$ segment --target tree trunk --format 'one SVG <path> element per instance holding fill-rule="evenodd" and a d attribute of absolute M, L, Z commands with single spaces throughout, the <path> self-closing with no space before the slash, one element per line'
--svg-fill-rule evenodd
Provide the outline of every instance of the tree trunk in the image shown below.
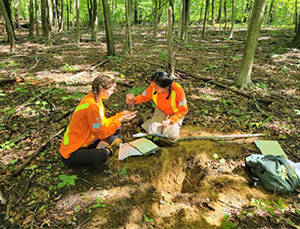
<path fill-rule="evenodd" d="M 183 11 L 183 4 L 185 3 L 182 3 L 186 0 L 180 0 L 180 18 L 178 22 L 178 38 L 179 36 L 182 40 L 182 30 L 183 26 L 182 24 L 183 20 L 183 16 L 184 12 Z"/>
<path fill-rule="evenodd" d="M 154 38 L 155 38 L 157 34 L 157 29 L 158 13 L 158 8 L 157 10 L 158 6 L 158 0 L 154 0 L 154 16 L 153 20 L 154 28 L 154 36 L 153 34 Z"/>
<path fill-rule="evenodd" d="M 72 9 L 71 15 L 72 13 L 72 26 L 74 29 L 75 25 L 75 18 L 76 8 L 76 4 L 77 0 L 74 0 L 73 3 L 71 10 Z"/>
<path fill-rule="evenodd" d="M 174 27 L 175 16 L 174 9 L 174 0 L 169 0 L 169 6 L 171 7 L 172 11 L 172 26 Z"/>
<path fill-rule="evenodd" d="M 38 0 L 35 0 L 35 17 L 36 31 L 36 35 L 39 36 L 39 16 L 40 18 L 39 11 Z"/>
<path fill-rule="evenodd" d="M 125 9 L 126 25 L 126 39 L 125 43 L 124 52 L 125 55 L 129 54 L 132 55 L 132 50 L 131 39 L 131 35 L 130 18 L 130 13 L 129 0 L 125 0 Z"/>
<path fill-rule="evenodd" d="M 98 8 L 97 0 L 93 0 L 93 5 L 92 18 L 91 35 L 91 39 L 97 41 L 98 31 L 98 13 L 97 6 Z"/>
<path fill-rule="evenodd" d="M 52 17 L 53 14 L 52 13 L 50 0 L 46 0 L 47 18 L 47 34 L 46 45 L 52 45 Z"/>
<path fill-rule="evenodd" d="M 41 10 L 42 26 L 42 30 L 43 38 L 46 39 L 47 37 L 47 29 L 48 25 L 47 20 L 46 5 L 46 0 L 41 0 Z"/>
<path fill-rule="evenodd" d="M 264 10 L 266 5 L 266 0 L 255 0 L 252 15 L 250 20 L 250 24 L 249 31 L 247 34 L 246 44 L 244 49 L 243 58 L 240 70 L 240 72 L 235 82 L 235 83 L 237 87 L 248 88 L 252 87 L 251 75 L 253 62 L 256 49 L 258 40 L 259 33 L 262 21 L 263 21 Z"/>
<path fill-rule="evenodd" d="M 218 14 L 217 23 L 220 23 L 221 19 L 222 7 L 222 0 L 220 0 L 219 3 L 219 10 Z"/>
<path fill-rule="evenodd" d="M 138 6 L 138 0 L 134 0 L 134 24 L 138 24 L 139 22 L 139 14 L 138 9 L 139 11 Z"/>
<path fill-rule="evenodd" d="M 71 29 L 70 28 L 70 17 L 69 10 L 70 12 L 69 4 L 68 0 L 67 0 L 66 4 L 67 18 L 67 30 Z"/>
<path fill-rule="evenodd" d="M 55 29 L 58 25 L 58 9 L 57 0 L 52 0 L 53 17 L 53 25 Z"/>
<path fill-rule="evenodd" d="M 225 22 L 224 27 L 224 33 L 227 26 L 227 0 L 224 0 L 224 22 L 225 20 L 224 24 Z"/>
<path fill-rule="evenodd" d="M 201 0 L 199 4 L 201 4 L 200 11 L 199 23 L 201 23 L 202 19 L 203 9 L 203 0 Z"/>
<path fill-rule="evenodd" d="M 60 15 L 61 13 L 59 24 L 59 32 L 62 32 L 64 29 L 64 0 L 61 0 L 61 10 Z"/>
<path fill-rule="evenodd" d="M 87 0 L 87 5 L 89 17 L 89 24 L 87 25 L 91 26 L 92 22 L 92 11 L 93 5 L 92 0 Z"/>
<path fill-rule="evenodd" d="M 206 6 L 204 19 L 203 26 L 202 35 L 202 39 L 205 39 L 205 36 L 206 24 L 208 16 L 209 4 L 209 0 L 206 0 Z"/>
<path fill-rule="evenodd" d="M 188 28 L 189 16 L 189 12 L 190 6 L 189 8 L 190 2 L 190 0 L 183 0 L 183 6 L 182 23 L 182 38 L 184 41 L 184 42 L 188 43 Z"/>
<path fill-rule="evenodd" d="M 295 32 L 297 32 L 298 26 L 298 2 L 299 1 L 295 0 Z"/>
<path fill-rule="evenodd" d="M 115 56 L 114 42 L 113 37 L 112 26 L 110 16 L 110 10 L 108 2 L 108 0 L 102 0 L 103 8 L 104 17 L 105 23 L 106 34 L 107 50 L 107 56 Z"/>
<path fill-rule="evenodd" d="M 216 26 L 215 25 L 215 14 L 214 16 L 215 12 L 215 2 L 216 1 L 212 0 L 212 16 L 211 17 L 212 21 L 211 24 L 212 22 L 212 27 Z"/>
<path fill-rule="evenodd" d="M 76 47 L 78 47 L 79 49 L 80 43 L 80 19 L 79 6 L 80 8 L 79 4 L 79 0 L 75 0 L 76 2 L 76 30 L 75 43 Z"/>
<path fill-rule="evenodd" d="M 172 7 L 170 6 L 168 9 L 168 16 L 167 33 L 167 37 L 168 55 L 168 61 L 166 69 L 167 72 L 173 80 L 175 77 L 174 73 L 175 71 L 175 57 L 174 50 L 173 31 L 173 27 L 172 22 L 173 24 L 172 15 L 173 15 L 172 11 Z"/>
<path fill-rule="evenodd" d="M 275 0 L 272 0 L 270 4 L 270 7 L 268 17 L 268 22 L 267 22 L 269 26 L 272 22 L 273 12 L 273 10 Z"/>
<path fill-rule="evenodd" d="M 300 24 L 299 22 L 297 32 L 291 44 L 292 47 L 300 49 Z"/>
<path fill-rule="evenodd" d="M 29 12 L 30 18 L 29 32 L 29 36 L 30 38 L 33 37 L 33 33 L 34 21 L 33 6 L 33 0 L 30 0 Z"/>
<path fill-rule="evenodd" d="M 0 5 L 2 10 L 2 14 L 3 14 L 6 26 L 9 40 L 10 46 L 10 52 L 14 52 L 16 48 L 14 32 L 13 31 L 13 25 L 11 24 L 11 20 L 9 18 L 8 11 L 7 13 L 6 7 L 3 0 L 0 0 Z"/>
<path fill-rule="evenodd" d="M 233 37 L 233 33 L 235 21 L 235 0 L 232 0 L 232 11 L 231 26 L 230 34 L 229 38 L 231 39 Z"/>
<path fill-rule="evenodd" d="M 16 26 L 17 28 L 21 28 L 19 16 L 18 7 L 18 0 L 14 0 L 14 4 L 15 16 Z"/>

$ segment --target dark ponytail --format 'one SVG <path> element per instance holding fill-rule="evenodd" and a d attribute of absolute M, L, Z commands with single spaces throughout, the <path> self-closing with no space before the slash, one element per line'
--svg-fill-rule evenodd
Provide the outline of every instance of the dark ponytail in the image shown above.
<path fill-rule="evenodd" d="M 169 86 L 169 92 L 167 97 L 166 98 L 166 99 L 170 99 L 169 98 L 171 94 L 171 84 L 173 83 L 173 79 L 171 78 L 170 77 L 166 72 L 158 70 L 153 73 L 151 77 L 151 81 L 156 83 L 159 86 L 163 88 L 165 88 Z"/>

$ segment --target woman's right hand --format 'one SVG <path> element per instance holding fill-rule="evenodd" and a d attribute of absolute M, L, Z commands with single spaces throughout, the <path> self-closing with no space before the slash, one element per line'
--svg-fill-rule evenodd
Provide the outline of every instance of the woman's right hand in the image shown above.
<path fill-rule="evenodd" d="M 122 113 L 122 115 L 119 119 L 120 122 L 126 122 L 131 120 L 136 117 L 136 115 L 138 111 L 131 112 L 127 110 L 124 110 Z"/>

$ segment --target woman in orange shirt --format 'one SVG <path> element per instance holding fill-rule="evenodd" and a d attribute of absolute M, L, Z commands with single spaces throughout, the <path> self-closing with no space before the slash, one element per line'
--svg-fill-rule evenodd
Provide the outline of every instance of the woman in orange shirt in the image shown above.
<path fill-rule="evenodd" d="M 179 135 L 183 120 L 188 111 L 186 97 L 183 88 L 177 83 L 173 82 L 173 81 L 166 72 L 162 71 L 155 71 L 151 77 L 151 83 L 146 90 L 135 98 L 135 104 L 146 102 L 152 99 L 156 106 L 154 114 L 151 119 L 147 120 L 142 126 L 149 134 L 158 133 L 162 134 L 172 139 L 176 139 Z"/>
<path fill-rule="evenodd" d="M 98 75 L 92 83 L 92 92 L 88 94 L 84 97 L 76 108 L 74 112 L 69 125 L 67 128 L 62 141 L 61 146 L 59 151 L 62 157 L 62 161 L 70 168 L 75 168 L 97 164 L 106 162 L 108 158 L 112 153 L 109 147 L 103 147 L 103 142 L 106 142 L 106 146 L 112 143 L 117 137 L 117 135 L 120 131 L 122 121 L 128 121 L 132 119 L 136 116 L 136 112 L 130 112 L 126 110 L 115 115 L 109 118 L 105 118 L 105 109 L 102 102 L 103 99 L 108 99 L 115 89 L 116 85 L 115 80 L 106 75 Z"/>

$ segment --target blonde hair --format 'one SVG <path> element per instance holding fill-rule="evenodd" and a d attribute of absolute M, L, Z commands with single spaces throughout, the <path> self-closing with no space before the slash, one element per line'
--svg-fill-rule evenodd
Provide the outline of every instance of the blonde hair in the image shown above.
<path fill-rule="evenodd" d="M 114 79 L 109 76 L 105 74 L 100 74 L 93 80 L 92 85 L 92 92 L 95 98 L 96 102 L 98 102 L 98 98 L 100 89 L 104 89 L 106 90 L 110 88 L 115 85 L 115 83 Z"/>

